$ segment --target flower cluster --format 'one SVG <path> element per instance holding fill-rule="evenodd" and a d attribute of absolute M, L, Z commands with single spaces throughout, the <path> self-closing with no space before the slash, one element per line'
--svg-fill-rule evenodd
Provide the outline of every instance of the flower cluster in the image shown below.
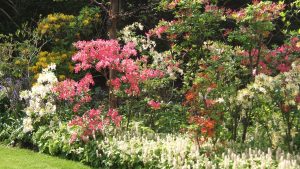
<path fill-rule="evenodd" d="M 36 74 L 35 79 L 39 78 L 38 77 L 38 74 L 42 69 L 47 68 L 50 63 L 54 63 L 58 66 L 62 66 L 63 67 L 70 72 L 74 71 L 73 70 L 73 67 L 69 61 L 68 61 L 73 53 L 74 52 L 52 52 L 42 51 L 38 54 L 37 59 L 37 61 L 33 66 L 29 67 L 29 70 Z M 58 75 L 59 79 L 60 80 L 64 80 L 67 74 L 63 73 L 60 73 L 62 74 Z M 62 64 L 65 63 L 67 64 Z M 58 67 L 57 69 L 59 69 Z"/>
<path fill-rule="evenodd" d="M 139 65 L 146 62 L 144 58 L 134 60 L 130 56 L 136 56 L 138 52 L 134 49 L 136 45 L 132 42 L 128 42 L 122 49 L 117 40 L 100 40 L 86 41 L 80 41 L 75 44 L 75 47 L 79 50 L 72 58 L 74 62 L 77 62 L 75 66 L 75 72 L 77 73 L 82 70 L 85 70 L 93 68 L 100 72 L 108 68 L 114 70 L 120 74 L 115 79 L 111 79 L 110 85 L 111 84 L 115 90 L 119 90 L 122 82 L 130 86 L 124 91 L 129 95 L 138 95 L 140 92 L 139 83 L 148 79 L 160 77 L 160 78 L 164 76 L 164 74 L 162 71 L 143 67 Z"/>
<path fill-rule="evenodd" d="M 257 99 L 259 95 L 264 95 L 264 99 L 269 96 L 269 101 L 273 101 L 280 107 L 286 107 L 283 109 L 285 112 L 287 107 L 294 107 L 298 109 L 300 108 L 299 103 L 297 99 L 299 97 L 300 91 L 299 87 L 300 83 L 299 72 L 300 70 L 299 65 L 299 61 L 295 61 L 291 66 L 292 67 L 290 71 L 281 73 L 274 77 L 269 76 L 264 74 L 260 74 L 255 77 L 255 81 L 246 88 L 239 91 L 236 99 L 238 104 L 245 108 L 249 108 L 252 106 L 252 102 Z M 278 104 L 279 99 L 280 101 L 282 105 L 279 105 Z"/>
<path fill-rule="evenodd" d="M 169 28 L 170 27 L 166 25 L 162 25 L 157 27 L 156 28 L 151 30 L 147 33 L 146 33 L 148 40 L 151 36 L 155 35 L 159 38 L 162 38 L 162 34 L 166 32 Z"/>
<path fill-rule="evenodd" d="M 160 70 L 167 70 L 167 76 L 168 74 L 171 79 L 176 79 L 176 73 L 180 73 L 181 75 L 183 74 L 183 70 L 179 68 L 180 64 L 180 62 L 176 61 L 169 51 L 164 52 L 162 53 L 155 50 L 156 45 L 155 41 L 151 40 L 150 37 L 154 34 L 152 30 L 147 33 L 146 32 L 147 38 L 144 36 L 135 35 L 137 34 L 133 31 L 137 29 L 142 30 L 143 30 L 143 26 L 139 23 L 134 23 L 131 25 L 127 26 L 122 30 L 120 32 L 122 36 L 121 36 L 120 40 L 124 41 L 125 43 L 132 42 L 136 45 L 136 49 L 145 56 L 144 59 L 151 58 L 153 61 L 151 65 L 154 68 Z"/>
<path fill-rule="evenodd" d="M 253 5 L 249 5 L 248 7 L 244 8 L 239 11 L 235 11 L 231 13 L 231 17 L 235 19 L 238 22 L 252 22 L 250 23 L 258 22 L 271 21 L 278 18 L 281 11 L 284 9 L 285 5 L 282 3 L 277 3 L 269 1 L 254 1 Z"/>
<path fill-rule="evenodd" d="M 62 13 L 58 13 L 50 14 L 45 18 L 38 24 L 38 30 L 41 34 L 45 34 L 54 38 L 55 42 L 60 40 L 56 38 L 65 38 L 65 34 L 63 33 L 69 33 L 73 34 L 74 33 L 78 37 L 83 32 L 75 32 L 76 29 L 88 29 L 93 24 L 97 24 L 100 20 L 101 22 L 100 16 L 100 12 L 99 8 L 90 8 L 84 7 L 80 12 L 79 16 L 70 15 L 66 15 Z"/>
<path fill-rule="evenodd" d="M 53 93 L 52 90 L 53 87 L 58 81 L 55 75 L 52 71 L 55 70 L 56 65 L 52 64 L 51 64 L 40 73 L 36 84 L 32 87 L 30 91 L 25 90 L 20 93 L 20 98 L 28 101 L 28 105 L 25 109 L 24 111 L 26 112 L 27 117 L 24 118 L 23 123 L 23 127 L 24 132 L 29 132 L 33 130 L 33 125 L 35 122 L 35 120 L 40 121 L 40 118 L 45 118 L 50 115 L 54 114 L 56 111 L 55 98 Z"/>
<path fill-rule="evenodd" d="M 299 167 L 299 154 L 292 155 L 281 150 L 273 151 L 269 148 L 267 152 L 257 149 L 251 149 L 237 153 L 229 149 L 226 153 L 221 154 L 215 153 L 213 157 L 209 152 L 206 154 L 201 152 L 204 148 L 207 151 L 213 151 L 214 147 L 210 142 L 205 143 L 200 149 L 185 135 L 171 135 L 171 134 L 163 136 L 155 135 L 150 137 L 146 134 L 142 135 L 126 133 L 120 136 L 114 137 L 112 139 L 106 138 L 98 143 L 98 150 L 96 150 L 97 157 L 102 160 L 106 161 L 106 167 L 110 167 L 110 164 L 117 164 L 121 165 L 124 164 L 128 167 L 132 167 L 138 164 L 142 163 L 145 168 L 170 168 L 181 169 L 196 168 L 194 169 L 203 168 L 278 168 L 282 169 L 285 168 L 295 168 Z"/>
<path fill-rule="evenodd" d="M 217 96 L 210 95 L 218 88 L 217 84 L 212 81 L 208 74 L 204 73 L 199 73 L 199 77 L 203 81 L 194 83 L 191 89 L 185 94 L 186 100 L 184 104 L 189 106 L 189 110 L 190 114 L 189 121 L 190 124 L 195 125 L 196 129 L 191 131 L 196 135 L 197 142 L 207 137 L 212 137 L 214 134 L 217 122 L 220 109 L 217 107 L 224 102 L 224 98 L 213 98 Z"/>
<path fill-rule="evenodd" d="M 107 127 L 112 123 L 119 128 L 122 118 L 115 109 L 109 109 L 108 113 L 104 116 L 102 113 L 103 110 L 100 108 L 98 109 L 92 109 L 88 111 L 81 117 L 77 117 L 70 121 L 68 125 L 71 127 L 75 128 L 75 131 L 77 128 L 77 131 L 73 132 L 72 137 L 71 135 L 70 143 L 72 143 L 76 141 L 79 135 L 82 141 L 86 142 L 92 137 L 96 138 L 95 137 L 99 134 L 103 133 L 105 128 L 106 127 Z M 78 127 L 80 128 L 78 132 L 78 128 Z"/>
<path fill-rule="evenodd" d="M 288 153 L 286 153 L 280 149 L 277 149 L 277 151 L 273 151 L 269 148 L 267 152 L 262 151 L 258 149 L 253 149 L 249 148 L 249 149 L 242 153 L 242 154 L 234 152 L 234 151 L 229 149 L 229 150 L 221 156 L 223 160 L 220 165 L 224 168 L 256 168 L 272 168 L 276 165 L 278 169 L 292 168 L 290 169 L 299 167 L 299 160 L 300 156 L 298 155 L 292 155 Z"/>
<path fill-rule="evenodd" d="M 292 37 L 289 42 L 282 45 L 272 50 L 267 50 L 266 48 L 266 52 L 261 52 L 260 53 L 258 49 L 252 49 L 252 51 L 251 52 L 243 50 L 244 51 L 236 51 L 237 55 L 239 55 L 243 57 L 241 61 L 242 66 L 243 65 L 248 66 L 250 65 L 250 61 L 249 56 L 251 56 L 253 60 L 254 63 L 258 63 L 258 66 L 253 74 L 254 75 L 256 75 L 262 73 L 269 75 L 277 75 L 278 73 L 285 72 L 289 71 L 291 69 L 291 65 L 293 61 L 295 61 L 298 57 L 300 50 L 300 42 L 298 37 Z"/>
<path fill-rule="evenodd" d="M 70 24 L 75 23 L 75 17 L 72 15 L 67 15 L 59 13 L 55 14 L 50 14 L 46 17 L 48 18 L 43 19 L 42 22 L 39 23 L 38 27 L 38 31 L 42 33 L 42 34 L 58 32 L 58 30 L 62 29 Z"/>
<path fill-rule="evenodd" d="M 263 58 L 259 63 L 260 68 L 259 71 L 260 72 L 270 75 L 275 75 L 281 72 L 287 72 L 292 68 L 291 66 L 292 62 L 296 60 L 298 57 L 300 50 L 300 42 L 298 37 L 293 37 L 289 42 L 275 49 L 270 51 L 266 54 L 265 54 Z"/>
<path fill-rule="evenodd" d="M 161 105 L 160 102 L 157 102 L 153 100 L 152 100 L 148 102 L 148 104 L 151 108 L 155 110 L 160 109 Z"/>
<path fill-rule="evenodd" d="M 90 91 L 90 86 L 95 84 L 92 76 L 91 74 L 86 74 L 79 82 L 69 79 L 67 79 L 58 83 L 53 87 L 53 91 L 58 94 L 58 99 L 68 101 L 71 103 L 75 103 L 73 110 L 74 112 L 78 112 L 82 104 L 86 103 L 91 101 L 91 97 L 89 93 Z"/>
<path fill-rule="evenodd" d="M 190 140 L 187 136 L 181 136 L 167 135 L 164 137 L 160 137 L 159 135 L 155 135 L 152 139 L 145 135 L 140 136 L 128 133 L 123 135 L 111 138 L 113 139 L 106 138 L 98 144 L 98 148 L 97 155 L 99 158 L 106 157 L 105 161 L 106 160 L 116 163 L 123 161 L 128 165 L 131 165 L 126 167 L 132 167 L 137 164 L 141 163 L 148 168 L 199 168 L 205 166 L 205 161 L 209 159 L 203 155 L 199 155 L 200 153 L 198 149 Z"/>

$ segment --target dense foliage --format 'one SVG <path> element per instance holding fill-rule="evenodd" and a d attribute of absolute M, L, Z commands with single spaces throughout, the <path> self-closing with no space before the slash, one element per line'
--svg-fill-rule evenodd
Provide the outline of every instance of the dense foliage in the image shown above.
<path fill-rule="evenodd" d="M 13 34 L 0 34 L 0 141 L 30 148 L 49 154 L 80 161 L 94 167 L 115 168 L 299 168 L 300 128 L 300 28 L 297 19 L 300 7 L 300 1 L 282 1 L 276 2 L 255 0 L 248 3 L 217 0 L 192 0 L 128 1 L 118 4 L 119 15 L 114 16 L 110 10 L 115 9 L 116 1 L 103 1 L 77 2 L 66 0 L 65 2 L 55 1 L 55 3 L 74 3 L 74 11 L 66 9 L 45 15 L 34 25 L 23 24 L 22 28 Z M 116 27 L 118 30 L 117 39 L 110 39 Z M 150 12 L 154 13 L 154 19 L 146 15 Z M 114 27 L 115 20 L 119 24 Z"/>

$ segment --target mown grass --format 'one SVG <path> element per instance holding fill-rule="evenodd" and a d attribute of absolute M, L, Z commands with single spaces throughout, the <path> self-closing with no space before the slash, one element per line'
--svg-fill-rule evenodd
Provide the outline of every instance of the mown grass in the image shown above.
<path fill-rule="evenodd" d="M 0 145 L 0 169 L 91 169 L 91 168 L 80 163 L 72 161 L 70 161 L 46 155 L 37 153 L 29 150 L 13 148 L 8 147 Z"/>

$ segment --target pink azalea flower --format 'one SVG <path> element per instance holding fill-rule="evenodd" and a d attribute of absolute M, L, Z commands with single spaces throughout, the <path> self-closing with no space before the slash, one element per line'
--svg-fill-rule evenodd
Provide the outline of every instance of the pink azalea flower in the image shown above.
<path fill-rule="evenodd" d="M 161 105 L 159 102 L 154 102 L 156 101 L 152 100 L 148 102 L 148 104 L 152 109 L 156 110 L 160 109 Z"/>

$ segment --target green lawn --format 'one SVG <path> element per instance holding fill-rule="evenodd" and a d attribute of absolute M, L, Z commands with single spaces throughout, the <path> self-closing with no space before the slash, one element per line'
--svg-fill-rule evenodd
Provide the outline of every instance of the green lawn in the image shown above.
<path fill-rule="evenodd" d="M 22 149 L 12 148 L 7 147 L 0 145 L 0 169 L 92 169 L 80 163 L 66 160 L 46 155 L 37 153 L 32 151 Z"/>

